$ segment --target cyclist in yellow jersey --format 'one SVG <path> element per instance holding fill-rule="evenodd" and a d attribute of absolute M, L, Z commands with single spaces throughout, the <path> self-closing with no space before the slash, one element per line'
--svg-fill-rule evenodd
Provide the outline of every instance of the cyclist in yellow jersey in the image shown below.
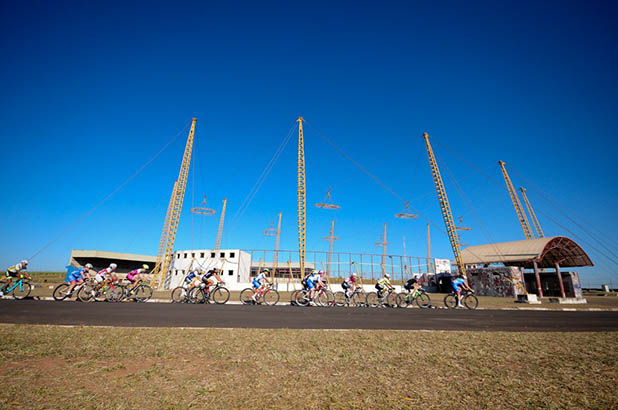
<path fill-rule="evenodd" d="M 388 289 L 393 290 L 394 290 L 394 286 L 390 283 L 390 276 L 388 273 L 384 273 L 384 276 L 378 280 L 375 286 L 377 290 L 378 297 L 381 299 L 384 295 L 384 291 Z"/>
<path fill-rule="evenodd" d="M 6 276 L 7 280 L 6 284 L 0 291 L 0 295 L 4 295 L 4 290 L 9 288 L 12 282 L 13 277 L 18 279 L 24 277 L 31 278 L 25 270 L 27 268 L 28 262 L 27 260 L 22 260 L 22 261 L 6 269 Z"/>

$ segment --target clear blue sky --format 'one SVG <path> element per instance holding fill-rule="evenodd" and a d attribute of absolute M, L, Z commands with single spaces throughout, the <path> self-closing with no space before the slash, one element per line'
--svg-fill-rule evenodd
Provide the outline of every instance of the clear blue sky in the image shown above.
<path fill-rule="evenodd" d="M 7 266 L 36 252 L 93 207 L 160 150 L 194 116 L 198 118 L 193 173 L 190 178 L 176 248 L 212 247 L 216 234 L 217 217 L 192 218 L 188 209 L 205 195 L 216 209 L 227 196 L 229 221 L 299 114 L 440 227 L 441 220 L 421 133 L 431 133 L 455 214 L 474 230 L 461 236 L 469 244 L 524 239 L 496 162 L 506 160 L 516 186 L 525 185 L 547 235 L 566 235 L 581 243 L 597 266 L 580 270 L 585 284 L 618 283 L 618 253 L 616 136 L 618 132 L 617 8 L 614 2 L 412 2 L 348 3 L 112 2 L 4 1 L 0 15 L 1 67 L 0 139 L 3 200 L 0 204 L 1 262 Z M 308 249 L 325 251 L 330 218 L 336 219 L 337 251 L 377 252 L 383 222 L 389 225 L 390 253 L 402 253 L 402 236 L 406 235 L 408 255 L 425 255 L 425 220 L 402 221 L 392 217 L 403 205 L 307 129 L 306 138 L 308 204 L 322 200 L 329 186 L 343 209 L 335 213 L 308 207 Z M 32 260 L 31 270 L 61 270 L 73 248 L 156 254 L 165 212 L 186 139 L 185 132 L 159 158 L 84 221 Z M 296 141 L 292 140 L 245 214 L 225 240 L 225 248 L 273 248 L 273 241 L 261 233 L 283 211 L 282 248 L 296 249 Z M 609 237 L 608 252 L 534 190 L 529 181 L 568 206 L 577 215 Z M 433 228 L 433 256 L 453 257 L 446 236 Z M 469 168 L 450 149 L 491 176 L 498 185 Z M 469 201 L 463 200 L 449 175 L 457 179 Z M 588 243 L 613 259 L 600 255 Z"/>

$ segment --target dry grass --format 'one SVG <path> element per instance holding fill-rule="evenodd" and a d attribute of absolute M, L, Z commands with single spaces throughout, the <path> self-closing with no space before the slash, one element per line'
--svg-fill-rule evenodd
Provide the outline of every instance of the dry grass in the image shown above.
<path fill-rule="evenodd" d="M 0 408 L 98 408 L 102 409 L 173 408 L 439 408 L 458 406 L 470 408 L 617 408 L 618 404 L 615 387 L 618 382 L 618 333 L 506 333 L 371 331 L 251 330 L 243 329 L 147 329 L 0 325 L 0 381 L 4 387 L 0 392 Z"/>

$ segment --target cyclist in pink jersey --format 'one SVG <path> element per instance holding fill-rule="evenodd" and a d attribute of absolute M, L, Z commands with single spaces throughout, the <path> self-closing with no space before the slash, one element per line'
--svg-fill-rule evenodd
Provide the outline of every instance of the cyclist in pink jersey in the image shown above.
<path fill-rule="evenodd" d="M 147 274 L 149 267 L 146 263 L 142 267 L 131 271 L 127 274 L 126 279 L 131 282 L 132 286 L 128 289 L 130 290 L 134 288 L 140 280 L 144 280 L 145 276 L 145 274 Z"/>

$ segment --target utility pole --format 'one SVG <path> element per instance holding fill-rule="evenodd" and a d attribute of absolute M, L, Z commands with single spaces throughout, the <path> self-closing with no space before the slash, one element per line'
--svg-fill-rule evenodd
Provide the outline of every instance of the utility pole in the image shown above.
<path fill-rule="evenodd" d="M 327 277 L 329 278 L 330 276 L 332 260 L 333 249 L 334 241 L 338 240 L 338 237 L 334 236 L 334 220 L 331 220 L 330 236 L 323 238 L 325 240 L 329 242 L 329 250 L 327 264 Z"/>
<path fill-rule="evenodd" d="M 431 246 L 430 229 L 430 225 L 428 222 L 427 227 L 427 273 L 430 274 L 432 273 L 431 252 Z"/>
<path fill-rule="evenodd" d="M 386 263 L 386 252 L 387 246 L 389 243 L 387 241 L 387 225 L 385 222 L 384 227 L 383 239 L 381 242 L 377 242 L 375 246 L 382 247 L 383 249 L 381 263 L 382 271 L 382 275 L 384 275 L 386 271 L 385 269 Z"/>

